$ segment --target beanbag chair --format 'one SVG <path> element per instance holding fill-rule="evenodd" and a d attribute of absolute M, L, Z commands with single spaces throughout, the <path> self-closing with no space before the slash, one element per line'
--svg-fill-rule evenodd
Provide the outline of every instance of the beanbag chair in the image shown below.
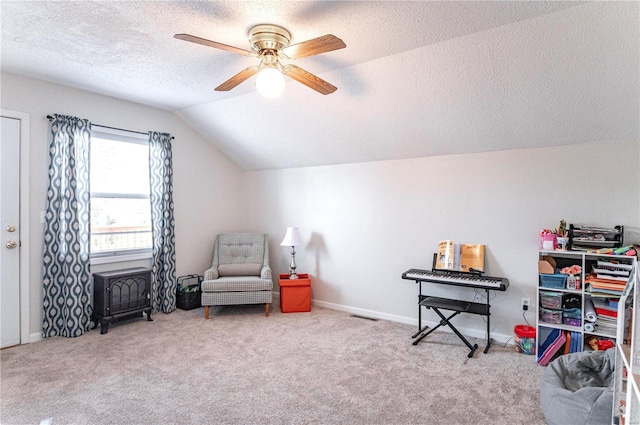
<path fill-rule="evenodd" d="M 612 408 L 613 402 L 615 358 L 615 348 L 604 351 L 580 352 L 563 355 L 553 360 L 544 371 L 540 385 L 541 407 L 544 415 L 549 425 L 598 425 L 611 423 Z"/>

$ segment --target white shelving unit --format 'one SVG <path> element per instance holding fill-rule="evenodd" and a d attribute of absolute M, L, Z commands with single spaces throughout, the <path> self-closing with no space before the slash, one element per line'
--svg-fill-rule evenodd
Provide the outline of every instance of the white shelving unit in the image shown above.
<path fill-rule="evenodd" d="M 616 364 L 614 402 L 613 406 L 612 423 L 623 425 L 640 424 L 640 342 L 639 338 L 640 334 L 640 272 L 636 266 L 621 298 L 618 308 L 618 318 L 619 322 L 616 347 Z"/>
<path fill-rule="evenodd" d="M 557 268 L 567 267 L 573 265 L 581 266 L 581 272 L 579 276 L 580 287 L 576 289 L 567 289 L 566 286 L 555 288 L 542 287 L 539 279 L 536 304 L 538 313 L 536 319 L 537 341 L 536 353 L 540 353 L 540 347 L 552 331 L 556 329 L 578 333 L 581 338 L 581 347 L 579 351 L 592 350 L 586 341 L 594 336 L 600 339 L 609 339 L 615 342 L 620 332 L 620 317 L 616 326 L 607 331 L 595 330 L 585 331 L 585 304 L 591 295 L 585 281 L 598 261 L 611 261 L 634 265 L 636 264 L 636 257 L 628 256 L 599 254 L 575 251 L 540 250 L 539 255 L 539 260 L 543 260 L 547 256 L 552 257 L 557 264 Z M 580 298 L 580 323 L 574 325 L 562 323 L 550 323 L 541 319 L 541 294 L 558 294 L 558 298 L 566 294 L 574 294 Z M 640 331 L 640 321 L 637 327 Z M 616 298 L 613 294 L 610 298 Z"/>

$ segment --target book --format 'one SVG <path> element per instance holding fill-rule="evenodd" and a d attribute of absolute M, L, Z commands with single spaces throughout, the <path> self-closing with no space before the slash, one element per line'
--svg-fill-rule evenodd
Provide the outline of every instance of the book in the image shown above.
<path fill-rule="evenodd" d="M 613 302 L 608 298 L 602 298 L 600 299 L 592 299 L 593 305 L 597 308 L 606 309 L 614 311 L 617 311 L 617 304 L 617 300 Z M 615 306 L 612 306 L 612 303 L 616 304 Z"/>
<path fill-rule="evenodd" d="M 601 273 L 596 273 L 596 278 L 598 279 L 609 280 L 613 280 L 623 282 L 627 282 L 629 278 L 628 276 L 624 277 L 625 276 L 620 276 L 612 275 Z"/>
<path fill-rule="evenodd" d="M 454 263 L 456 255 L 455 242 L 452 240 L 444 240 L 439 242 L 438 247 L 435 267 L 438 269 L 449 270 L 454 270 Z"/>
<path fill-rule="evenodd" d="M 617 311 L 601 308 L 597 308 L 596 306 L 595 310 L 597 315 L 607 316 L 610 317 L 617 318 Z"/>
<path fill-rule="evenodd" d="M 626 281 L 621 281 L 610 279 L 605 279 L 599 278 L 593 275 L 591 275 L 587 278 L 585 283 L 589 284 L 595 288 L 605 289 L 624 290 L 626 285 Z"/>
<path fill-rule="evenodd" d="M 481 244 L 460 244 L 460 271 L 464 272 L 477 271 L 484 272 L 485 254 L 485 245 Z"/>
<path fill-rule="evenodd" d="M 591 270 L 597 274 L 611 275 L 618 276 L 623 276 L 628 278 L 630 275 L 630 271 L 626 270 L 622 270 L 609 268 L 599 268 L 595 267 Z"/>
<path fill-rule="evenodd" d="M 615 317 L 608 315 L 598 315 L 596 323 L 600 326 L 615 327 L 617 327 L 617 322 L 616 317 Z"/>
<path fill-rule="evenodd" d="M 589 290 L 591 298 L 592 297 L 602 297 L 621 296 L 623 292 L 623 289 L 617 290 L 613 290 L 600 288 L 596 288 L 591 285 L 589 285 Z"/>
<path fill-rule="evenodd" d="M 582 340 L 581 333 L 579 332 L 571 332 L 566 334 L 568 341 L 570 337 L 570 345 L 569 352 L 571 353 L 578 352 L 582 351 Z"/>
<path fill-rule="evenodd" d="M 633 266 L 632 264 L 622 263 L 617 263 L 610 261 L 598 260 L 597 263 L 597 267 L 600 268 L 608 268 L 622 270 L 632 270 Z"/>
<path fill-rule="evenodd" d="M 539 364 L 546 366 L 550 362 L 553 357 L 564 345 L 567 339 L 565 332 L 558 330 L 558 334 L 556 338 L 551 341 L 550 343 L 542 353 L 538 361 Z M 550 337 L 555 333 L 553 332 L 548 336 Z"/>
<path fill-rule="evenodd" d="M 539 363 L 544 353 L 548 350 L 550 345 L 552 344 L 554 340 L 558 338 L 558 337 L 561 332 L 561 330 L 557 329 L 552 329 L 549 333 L 544 341 L 540 346 L 537 355 L 537 360 Z"/>
<path fill-rule="evenodd" d="M 609 283 L 595 282 L 590 282 L 592 288 L 596 289 L 597 290 L 613 290 L 617 291 L 621 293 L 624 289 L 624 285 L 622 285 L 622 286 Z"/>
<path fill-rule="evenodd" d="M 484 272 L 485 254 L 485 245 L 481 244 L 461 244 L 457 243 L 453 240 L 444 240 L 439 242 L 435 265 L 436 269 L 448 270 L 464 272 L 470 272 L 475 271 Z"/>

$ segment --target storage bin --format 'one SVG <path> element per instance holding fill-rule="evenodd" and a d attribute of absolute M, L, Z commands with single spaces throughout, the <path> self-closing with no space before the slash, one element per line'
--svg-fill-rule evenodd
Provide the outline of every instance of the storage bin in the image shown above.
<path fill-rule="evenodd" d="M 514 326 L 514 331 L 515 335 L 514 339 L 515 343 L 515 350 L 524 354 L 531 355 L 535 354 L 536 344 L 536 328 L 526 325 L 522 324 Z"/>
<path fill-rule="evenodd" d="M 540 306 L 544 308 L 551 309 L 561 309 L 562 305 L 562 298 L 563 294 L 558 292 L 544 292 L 540 291 Z"/>
<path fill-rule="evenodd" d="M 282 313 L 302 312 L 307 312 L 311 311 L 311 280 L 308 274 L 298 274 L 299 279 L 289 279 L 289 274 L 279 274 L 280 298 L 280 307 Z"/>
<path fill-rule="evenodd" d="M 176 304 L 177 308 L 184 310 L 189 310 L 201 307 L 201 294 L 200 285 L 204 277 L 195 274 L 193 275 L 182 276 L 177 279 L 178 284 L 177 289 Z"/>
<path fill-rule="evenodd" d="M 582 312 L 580 308 L 569 308 L 563 310 L 562 321 L 564 324 L 574 326 L 581 326 L 582 322 L 581 320 L 582 316 Z"/>
<path fill-rule="evenodd" d="M 580 327 L 582 322 L 581 323 L 581 319 L 577 318 L 570 318 L 566 317 L 568 318 L 563 318 L 563 324 Z"/>
<path fill-rule="evenodd" d="M 563 274 L 559 274 L 540 274 L 540 286 L 546 288 L 560 289 L 564 289 L 567 275 Z"/>
<path fill-rule="evenodd" d="M 565 293 L 562 297 L 562 307 L 564 311 L 569 313 L 574 312 L 577 314 L 577 317 L 580 317 L 581 313 L 582 297 L 580 294 L 572 293 Z"/>
<path fill-rule="evenodd" d="M 561 324 L 563 319 L 563 310 L 556 310 L 543 308 L 539 308 L 539 316 L 541 321 L 552 324 Z"/>

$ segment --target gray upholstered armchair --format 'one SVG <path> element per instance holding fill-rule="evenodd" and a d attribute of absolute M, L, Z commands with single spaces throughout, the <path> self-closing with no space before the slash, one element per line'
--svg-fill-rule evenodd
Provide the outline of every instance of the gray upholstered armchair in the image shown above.
<path fill-rule="evenodd" d="M 268 238 L 266 234 L 242 233 L 234 233 L 232 234 L 220 234 L 215 238 L 213 259 L 211 268 L 205 271 L 203 281 L 201 285 L 202 293 L 202 304 L 205 308 L 205 318 L 209 319 L 209 306 L 248 304 L 266 304 L 265 314 L 268 318 L 270 305 L 272 301 L 272 291 L 273 287 L 272 274 L 269 262 Z"/>

